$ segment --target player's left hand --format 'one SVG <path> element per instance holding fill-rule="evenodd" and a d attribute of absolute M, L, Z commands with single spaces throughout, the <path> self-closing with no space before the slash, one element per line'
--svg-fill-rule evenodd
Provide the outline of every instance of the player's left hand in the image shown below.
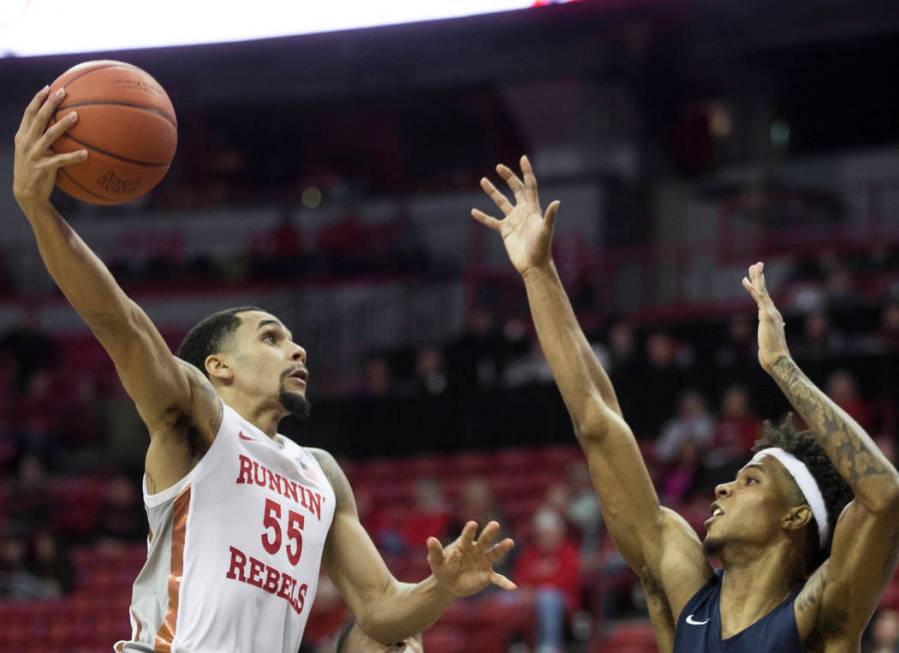
<path fill-rule="evenodd" d="M 445 549 L 436 538 L 432 537 L 427 540 L 428 555 L 427 559 L 435 578 L 446 589 L 458 597 L 474 594 L 493 584 L 507 590 L 514 590 L 518 587 L 505 576 L 494 571 L 493 565 L 514 546 L 513 540 L 507 538 L 495 545 L 494 542 L 500 530 L 500 525 L 494 521 L 489 522 L 482 532 L 479 538 L 475 541 L 478 525 L 473 521 L 467 523 L 459 537 Z"/>
<path fill-rule="evenodd" d="M 759 349 L 758 356 L 760 364 L 765 371 L 769 371 L 775 362 L 782 357 L 790 355 L 787 345 L 785 334 L 785 324 L 782 316 L 770 296 L 766 287 L 764 273 L 764 262 L 758 262 L 749 267 L 748 276 L 742 279 L 742 285 L 750 294 L 757 304 L 759 313 L 758 341 Z"/>

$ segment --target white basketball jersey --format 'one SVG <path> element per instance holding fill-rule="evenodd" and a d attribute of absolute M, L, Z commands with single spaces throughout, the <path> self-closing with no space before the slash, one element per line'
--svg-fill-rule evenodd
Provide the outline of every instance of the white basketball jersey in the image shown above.
<path fill-rule="evenodd" d="M 224 405 L 222 424 L 213 442 L 199 463 L 179 483 L 154 495 L 148 494 L 144 478 L 144 500 L 150 526 L 147 561 L 133 584 L 131 611 L 132 639 L 114 644 L 118 653 L 297 653 L 316 592 L 322 552 L 335 510 L 335 495 L 315 457 L 280 434 L 273 440 L 229 407 Z"/>

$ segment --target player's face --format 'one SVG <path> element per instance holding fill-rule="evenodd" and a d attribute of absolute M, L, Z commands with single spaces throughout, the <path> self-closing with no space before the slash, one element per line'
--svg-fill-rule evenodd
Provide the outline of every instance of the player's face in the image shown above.
<path fill-rule="evenodd" d="M 716 487 L 716 496 L 711 508 L 712 514 L 706 522 L 707 532 L 704 543 L 707 553 L 718 554 L 725 547 L 731 544 L 742 544 L 766 546 L 782 531 L 780 522 L 784 512 L 789 506 L 784 497 L 783 480 L 771 458 L 766 457 L 759 462 L 749 464 L 739 471 L 734 481 Z"/>
<path fill-rule="evenodd" d="M 273 315 L 259 311 L 250 311 L 240 314 L 241 324 L 235 333 L 234 361 L 235 365 L 235 382 L 242 392 L 250 395 L 275 399 L 283 405 L 286 411 L 300 416 L 309 409 L 306 394 L 309 375 L 306 366 L 307 355 L 305 350 L 293 341 L 292 333 Z"/>

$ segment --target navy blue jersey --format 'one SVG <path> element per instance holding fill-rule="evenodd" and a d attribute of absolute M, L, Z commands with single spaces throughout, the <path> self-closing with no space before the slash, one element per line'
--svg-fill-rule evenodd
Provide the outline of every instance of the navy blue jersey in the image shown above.
<path fill-rule="evenodd" d="M 747 628 L 727 639 L 721 639 L 720 595 L 722 572 L 718 571 L 688 602 L 679 617 L 676 627 L 674 653 L 802 653 L 803 649 L 794 615 L 793 602 L 801 589 L 801 585 L 787 598 L 771 612 Z"/>

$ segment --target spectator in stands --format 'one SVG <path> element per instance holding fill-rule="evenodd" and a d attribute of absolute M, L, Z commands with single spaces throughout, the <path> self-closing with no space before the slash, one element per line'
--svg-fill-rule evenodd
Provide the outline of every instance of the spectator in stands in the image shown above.
<path fill-rule="evenodd" d="M 538 653 L 559 653 L 563 651 L 566 616 L 570 617 L 580 606 L 580 561 L 576 545 L 567 537 L 563 518 L 554 510 L 546 507 L 541 509 L 533 516 L 533 541 L 522 550 L 516 564 L 514 578 L 526 600 L 533 602 L 536 612 Z"/>
<path fill-rule="evenodd" d="M 623 414 L 628 416 L 638 414 L 641 409 L 640 393 L 638 389 L 640 384 L 643 370 L 638 351 L 636 336 L 630 323 L 618 320 L 612 324 L 608 333 L 608 357 L 609 365 L 608 372 L 616 388 Z"/>
<path fill-rule="evenodd" d="M 508 387 L 536 384 L 552 384 L 553 378 L 538 341 L 532 337 L 528 351 L 523 355 L 510 359 L 504 369 L 504 384 Z"/>
<path fill-rule="evenodd" d="M 51 442 L 57 434 L 59 410 L 57 398 L 52 386 L 53 376 L 49 370 L 40 369 L 33 371 L 29 378 L 27 389 L 17 402 L 14 413 L 14 422 L 21 451 L 49 460 L 52 454 Z"/>
<path fill-rule="evenodd" d="M 899 653 L 899 611 L 892 609 L 882 609 L 875 616 L 871 628 L 872 641 L 869 649 L 870 653 Z"/>
<path fill-rule="evenodd" d="M 393 387 L 392 377 L 390 365 L 386 357 L 378 354 L 373 354 L 366 357 L 363 366 L 363 383 L 362 392 L 363 396 L 373 398 L 380 398 L 385 397 L 392 393 Z"/>
<path fill-rule="evenodd" d="M 19 462 L 17 476 L 10 490 L 8 498 L 9 535 L 27 538 L 38 529 L 48 524 L 52 516 L 52 504 L 48 491 L 48 486 L 43 463 L 34 455 L 24 455 Z"/>
<path fill-rule="evenodd" d="M 16 601 L 22 601 L 48 598 L 52 596 L 51 589 L 29 571 L 26 565 L 26 552 L 24 539 L 12 537 L 0 543 L 0 598 Z"/>
<path fill-rule="evenodd" d="M 718 417 L 714 426 L 710 444 L 703 457 L 705 472 L 703 476 L 703 487 L 712 487 L 722 482 L 727 482 L 734 478 L 737 470 L 744 464 L 761 432 L 760 420 L 752 413 L 749 396 L 745 388 L 739 385 L 734 385 L 727 389 L 722 397 Z"/>
<path fill-rule="evenodd" d="M 67 550 L 49 530 L 42 530 L 34 537 L 27 559 L 27 567 L 30 573 L 43 584 L 47 591 L 49 596 L 58 597 L 68 593 L 73 589 L 75 576 L 74 567 Z"/>
<path fill-rule="evenodd" d="M 473 391 L 479 388 L 486 388 L 495 386 L 501 378 L 503 362 L 506 350 L 506 344 L 491 312 L 484 308 L 476 308 L 468 313 L 466 328 L 460 337 L 450 344 L 447 352 L 449 363 L 450 383 L 455 387 Z"/>
<path fill-rule="evenodd" d="M 669 333 L 657 331 L 648 336 L 646 342 L 647 368 L 642 372 L 637 404 L 633 413 L 628 413 L 630 420 L 636 419 L 638 424 L 636 434 L 640 436 L 655 438 L 659 435 L 661 426 L 675 410 L 676 399 L 682 391 L 686 380 L 683 368 L 690 358 L 678 352 L 678 345 Z"/>
<path fill-rule="evenodd" d="M 877 351 L 885 353 L 899 352 L 899 302 L 893 301 L 883 307 L 881 315 L 880 327 L 876 336 Z"/>
<path fill-rule="evenodd" d="M 415 383 L 414 390 L 417 395 L 441 395 L 445 393 L 448 387 L 448 380 L 446 371 L 444 354 L 440 348 L 432 346 L 427 346 L 419 350 L 416 356 Z"/>
<path fill-rule="evenodd" d="M 54 339 L 40 327 L 40 313 L 38 305 L 25 305 L 22 322 L 17 326 L 9 330 L 0 338 L 0 342 L 11 354 L 16 366 L 16 394 L 23 394 L 28 387 L 31 377 L 34 371 L 51 368 L 57 361 L 56 355 L 57 345 Z"/>
<path fill-rule="evenodd" d="M 803 335 L 801 340 L 790 347 L 796 360 L 818 361 L 823 360 L 842 354 L 845 349 L 845 341 L 843 337 L 831 324 L 829 316 L 822 311 L 813 311 L 806 315 L 803 327 Z"/>
<path fill-rule="evenodd" d="M 689 442 L 703 449 L 710 443 L 714 426 L 712 418 L 707 411 L 705 399 L 701 393 L 694 389 L 685 390 L 680 396 L 677 416 L 667 422 L 662 429 L 660 436 L 655 446 L 655 456 L 662 464 L 674 464 L 680 459 L 682 450 Z"/>
<path fill-rule="evenodd" d="M 757 362 L 757 346 L 753 318 L 749 315 L 737 313 L 730 318 L 727 325 L 727 339 L 715 350 L 714 359 L 718 367 L 727 369 L 749 367 L 754 367 Z"/>
<path fill-rule="evenodd" d="M 442 540 L 447 537 L 450 517 L 450 513 L 444 496 L 442 487 L 438 479 L 431 477 L 424 477 L 417 480 L 415 486 L 415 507 L 407 517 L 403 530 L 403 539 L 408 549 L 415 551 L 426 545 L 427 539 L 432 536 Z"/>
<path fill-rule="evenodd" d="M 826 384 L 826 393 L 830 398 L 864 428 L 866 432 L 873 433 L 874 414 L 872 410 L 859 394 L 858 387 L 855 377 L 847 370 L 841 369 L 833 372 L 828 378 Z"/>
<path fill-rule="evenodd" d="M 568 464 L 567 473 L 568 484 L 571 489 L 571 493 L 567 508 L 566 518 L 578 531 L 580 535 L 582 552 L 594 552 L 598 544 L 602 522 L 601 514 L 596 493 L 593 487 L 588 468 L 586 462 L 579 461 Z"/>
<path fill-rule="evenodd" d="M 106 495 L 97 512 L 96 535 L 101 546 L 108 548 L 115 548 L 131 543 L 138 543 L 146 540 L 148 532 L 141 494 L 129 478 L 120 474 L 109 481 Z"/>
<path fill-rule="evenodd" d="M 254 241 L 251 247 L 251 263 L 254 275 L 267 280 L 284 281 L 290 280 L 302 272 L 304 263 L 302 235 L 296 226 L 292 212 L 285 208 L 275 226 L 259 235 Z"/>

